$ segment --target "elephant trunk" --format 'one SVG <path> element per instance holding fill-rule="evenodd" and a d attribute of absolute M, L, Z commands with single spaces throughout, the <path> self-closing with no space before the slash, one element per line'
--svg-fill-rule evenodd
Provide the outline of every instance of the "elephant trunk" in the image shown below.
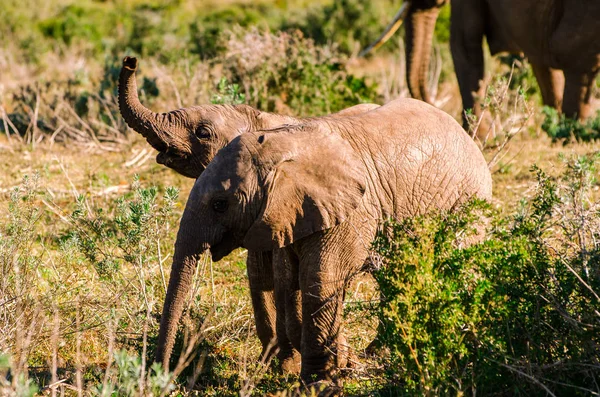
<path fill-rule="evenodd" d="M 132 57 L 125 57 L 123 61 L 123 66 L 120 73 L 119 82 L 119 93 L 118 98 L 120 111 L 128 126 L 144 136 L 151 145 L 157 150 L 162 152 L 186 136 L 187 132 L 182 128 L 184 123 L 182 110 L 175 111 L 167 113 L 156 113 L 145 107 L 140 103 L 137 92 L 136 78 L 135 73 L 137 69 L 137 59 Z"/>
<path fill-rule="evenodd" d="M 431 99 L 427 81 L 433 37 L 435 25 L 440 10 L 439 6 L 430 8 L 410 10 L 406 22 L 406 60 L 408 87 L 411 94 L 414 98 L 431 103 Z"/>
<path fill-rule="evenodd" d="M 193 211 L 190 211 L 189 203 L 182 218 L 177 236 L 173 261 L 170 278 L 161 317 L 158 341 L 155 358 L 156 362 L 162 363 L 164 369 L 168 369 L 171 354 L 174 346 L 177 329 L 184 307 L 186 299 L 189 295 L 196 267 L 197 257 L 209 248 L 209 244 L 201 241 L 198 222 L 193 219 Z"/>

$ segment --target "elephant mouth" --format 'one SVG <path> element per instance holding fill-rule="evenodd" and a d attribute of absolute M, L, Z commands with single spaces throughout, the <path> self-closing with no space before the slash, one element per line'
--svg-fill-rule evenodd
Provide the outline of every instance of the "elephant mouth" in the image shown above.
<path fill-rule="evenodd" d="M 228 255 L 234 250 L 241 246 L 235 243 L 233 238 L 230 236 L 226 236 L 223 240 L 217 244 L 215 244 L 210 247 L 210 251 L 213 262 L 218 262 L 223 258 Z"/>
<path fill-rule="evenodd" d="M 187 177 L 195 179 L 204 171 L 205 167 L 202 166 L 194 161 L 194 159 L 186 155 L 179 155 L 168 153 L 163 152 L 159 152 L 156 157 L 156 162 L 160 164 L 170 168 Z"/>

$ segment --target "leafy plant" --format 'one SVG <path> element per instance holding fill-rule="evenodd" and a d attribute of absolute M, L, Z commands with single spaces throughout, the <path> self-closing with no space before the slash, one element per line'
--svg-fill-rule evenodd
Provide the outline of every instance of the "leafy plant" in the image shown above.
<path fill-rule="evenodd" d="M 588 142 L 600 139 L 600 111 L 594 116 L 584 122 L 574 119 L 568 118 L 563 114 L 559 114 L 557 110 L 553 108 L 545 106 L 542 110 L 545 118 L 541 128 L 555 141 L 563 140 L 564 145 L 573 140 L 581 142 Z"/>
<path fill-rule="evenodd" d="M 238 84 L 230 84 L 226 78 L 222 77 L 219 82 L 217 88 L 218 91 L 213 96 L 210 103 L 217 104 L 225 104 L 236 105 L 245 103 L 245 95 L 240 92 L 240 88 Z"/>
<path fill-rule="evenodd" d="M 132 355 L 123 349 L 114 353 L 114 359 L 116 366 L 116 373 L 112 375 L 113 381 L 97 386 L 94 394 L 101 396 L 111 396 L 115 395 L 124 396 L 134 396 L 145 395 L 154 396 L 163 395 L 176 388 L 171 382 L 171 377 L 168 371 L 163 371 L 161 363 L 153 363 L 147 373 L 142 361 L 139 356 Z"/>
<path fill-rule="evenodd" d="M 413 395 L 468 394 L 488 394 L 503 390 L 525 395 L 582 395 L 598 391 L 600 372 L 598 340 L 600 299 L 600 272 L 590 263 L 598 263 L 600 223 L 598 206 L 587 200 L 598 155 L 568 160 L 566 169 L 560 180 L 554 180 L 534 166 L 538 185 L 535 197 L 522 203 L 519 213 L 509 217 L 494 215 L 485 204 L 473 202 L 458 212 L 413 218 L 399 223 L 389 222 L 375 242 L 375 248 L 388 264 L 376 274 L 383 298 L 378 311 L 382 342 L 391 352 L 387 368 L 389 384 L 396 390 Z M 490 223 L 484 241 L 467 244 L 480 228 L 483 213 Z M 569 215 L 580 208 L 578 216 Z"/>
<path fill-rule="evenodd" d="M 154 247 L 148 245 L 156 242 L 173 209 L 178 196 L 178 190 L 174 188 L 167 188 L 164 195 L 162 206 L 158 202 L 158 191 L 156 187 L 142 188 L 137 177 L 133 184 L 133 197 L 129 200 L 124 197 L 118 198 L 115 216 L 108 216 L 101 207 L 92 212 L 84 196 L 77 197 L 77 207 L 71 215 L 75 227 L 63 236 L 63 241 L 73 241 L 84 256 L 95 268 L 101 278 L 111 280 L 124 262 L 135 266 L 148 261 L 150 255 L 155 255 Z"/>
<path fill-rule="evenodd" d="M 229 81 L 241 86 L 249 105 L 265 110 L 283 113 L 292 113 L 306 116 L 328 114 L 356 104 L 376 99 L 377 95 L 374 85 L 368 84 L 365 79 L 354 76 L 348 72 L 339 54 L 329 48 L 316 47 L 311 39 L 306 39 L 299 33 L 290 34 L 282 33 L 275 35 L 267 33 L 237 31 L 232 33 L 227 43 L 227 50 L 223 64 L 227 66 L 225 73 Z"/>

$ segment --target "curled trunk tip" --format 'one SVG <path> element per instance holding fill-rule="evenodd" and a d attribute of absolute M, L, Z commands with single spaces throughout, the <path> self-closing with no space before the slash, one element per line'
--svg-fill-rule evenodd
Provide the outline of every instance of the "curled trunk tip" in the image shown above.
<path fill-rule="evenodd" d="M 123 68 L 127 69 L 131 71 L 136 71 L 137 69 L 138 63 L 137 58 L 133 57 L 126 56 L 123 60 Z"/>

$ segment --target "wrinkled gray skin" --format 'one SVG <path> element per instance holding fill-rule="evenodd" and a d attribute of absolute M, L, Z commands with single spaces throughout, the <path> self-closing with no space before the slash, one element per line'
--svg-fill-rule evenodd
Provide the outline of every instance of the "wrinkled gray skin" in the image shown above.
<path fill-rule="evenodd" d="M 594 0 L 451 0 L 451 51 L 461 94 L 464 109 L 474 109 L 474 114 L 481 115 L 481 105 L 476 98 L 484 95 L 484 57 L 482 44 L 485 36 L 492 56 L 501 52 L 526 55 L 531 64 L 542 94 L 544 104 L 560 110 L 569 117 L 584 119 L 591 115 L 591 93 L 600 65 L 600 1 Z M 449 0 L 411 0 L 406 15 L 406 43 L 407 77 L 409 89 L 414 98 L 431 102 L 427 79 L 435 23 L 441 7 Z"/>
<path fill-rule="evenodd" d="M 240 134 L 251 131 L 274 128 L 286 124 L 290 125 L 301 123 L 302 119 L 262 112 L 245 105 L 232 106 L 226 105 L 214 105 L 196 106 L 165 113 L 156 113 L 143 106 L 138 99 L 135 73 L 138 65 L 135 58 L 125 57 L 119 83 L 119 103 L 121 114 L 131 128 L 144 136 L 153 148 L 158 149 L 157 162 L 166 166 L 187 177 L 198 178 L 219 150 Z M 284 370 L 291 372 L 299 372 L 299 354 L 285 337 L 285 333 L 280 333 L 284 338 L 272 343 L 276 335 L 276 327 L 285 328 L 284 307 L 279 307 L 279 315 L 276 315 L 276 305 L 274 293 L 273 264 L 278 268 L 288 267 L 280 262 L 286 259 L 280 250 L 263 252 L 248 250 L 247 268 L 258 337 L 263 345 L 263 355 L 278 351 L 279 360 Z M 177 326 L 184 302 L 173 288 L 192 282 L 173 269 L 164 307 L 156 359 L 167 366 L 173 345 Z M 336 113 L 332 117 L 339 117 L 366 112 L 379 106 L 372 104 L 361 104 Z"/>
<path fill-rule="evenodd" d="M 285 327 L 277 327 L 278 338 L 289 340 L 301 353 L 301 377 L 306 383 L 332 379 L 347 349 L 339 338 L 345 284 L 359 270 L 369 255 L 369 247 L 382 220 L 391 217 L 398 219 L 455 207 L 475 196 L 485 199 L 491 198 L 492 180 L 486 162 L 476 145 L 455 120 L 443 112 L 423 102 L 411 99 L 400 99 L 360 115 L 312 120 L 297 125 L 241 134 L 220 151 L 197 180 L 189 196 L 177 237 L 169 288 L 180 300 L 189 293 L 189 283 L 194 273 L 196 256 L 209 249 L 215 262 L 240 246 L 259 253 L 281 248 L 289 260 L 286 266 L 274 269 L 278 281 L 275 285 L 276 295 L 286 307 Z M 295 315 L 297 306 L 301 305 L 301 316 Z"/>

